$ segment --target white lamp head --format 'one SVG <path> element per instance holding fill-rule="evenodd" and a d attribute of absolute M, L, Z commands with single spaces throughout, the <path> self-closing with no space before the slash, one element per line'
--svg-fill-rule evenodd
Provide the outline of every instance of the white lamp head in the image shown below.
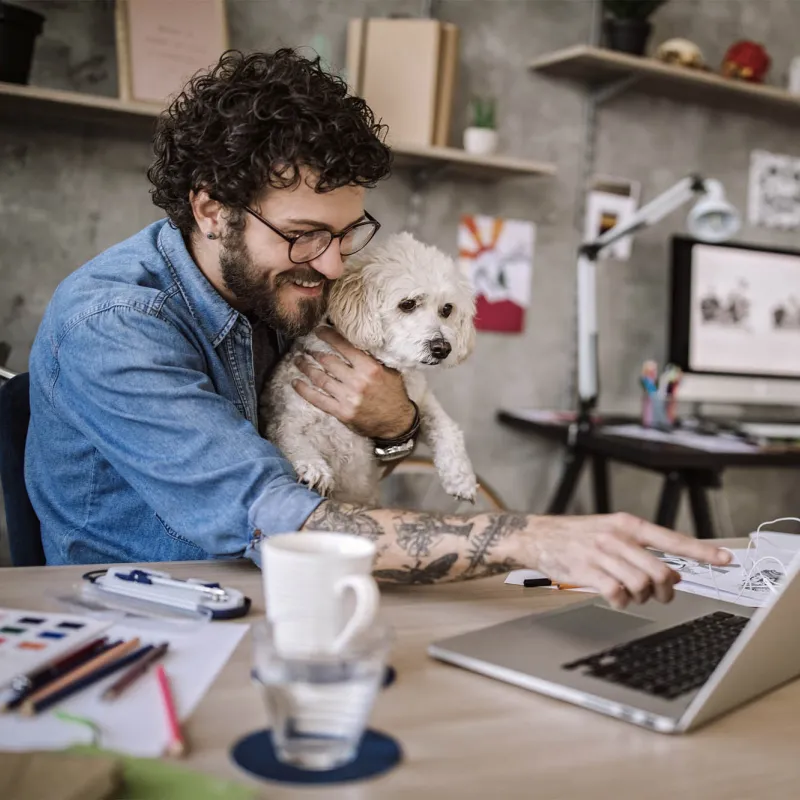
<path fill-rule="evenodd" d="M 711 179 L 703 179 L 704 193 L 689 212 L 687 220 L 687 226 L 690 233 L 693 237 L 699 240 L 713 243 L 727 241 L 737 233 L 741 225 L 740 215 L 734 206 L 726 200 L 724 189 L 719 181 Z"/>

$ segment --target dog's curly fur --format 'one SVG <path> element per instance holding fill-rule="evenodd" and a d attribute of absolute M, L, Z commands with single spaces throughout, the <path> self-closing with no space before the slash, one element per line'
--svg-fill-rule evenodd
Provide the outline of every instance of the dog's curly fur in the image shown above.
<path fill-rule="evenodd" d="M 402 374 L 408 395 L 420 408 L 421 438 L 431 447 L 435 464 L 444 489 L 452 495 L 474 501 L 477 488 L 475 474 L 467 454 L 462 431 L 446 413 L 427 386 L 424 370 L 461 363 L 474 347 L 474 294 L 469 278 L 448 255 L 415 239 L 411 234 L 403 233 L 389 237 L 384 244 L 371 246 L 347 260 L 344 275 L 333 284 L 327 313 L 332 326 L 353 344 Z M 325 343 L 312 334 L 297 340 L 275 370 L 260 399 L 262 433 L 290 459 L 300 479 L 324 495 L 348 502 L 377 505 L 380 467 L 371 442 L 301 398 L 291 385 L 296 378 L 307 380 L 293 362 L 297 355 L 306 351 L 331 351 Z M 434 357 L 431 347 L 441 354 L 443 339 L 452 350 L 443 360 Z M 403 310 L 408 300 L 416 301 L 413 310 Z"/>

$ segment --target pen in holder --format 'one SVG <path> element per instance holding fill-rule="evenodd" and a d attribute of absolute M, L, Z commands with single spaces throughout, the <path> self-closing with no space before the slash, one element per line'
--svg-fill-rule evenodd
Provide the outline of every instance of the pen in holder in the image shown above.
<path fill-rule="evenodd" d="M 643 390 L 642 403 L 642 426 L 667 431 L 671 430 L 675 427 L 676 421 L 677 390 L 681 377 L 681 370 L 673 365 L 668 365 L 656 383 L 657 367 L 655 361 L 646 361 L 643 366 L 640 381 Z"/>

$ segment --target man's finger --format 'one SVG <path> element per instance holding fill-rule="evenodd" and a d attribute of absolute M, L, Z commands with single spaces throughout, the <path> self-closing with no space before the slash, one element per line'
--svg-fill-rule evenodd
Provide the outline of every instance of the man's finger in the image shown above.
<path fill-rule="evenodd" d="M 596 557 L 597 564 L 602 568 L 604 572 L 616 579 L 625 589 L 630 596 L 639 604 L 646 602 L 651 596 L 653 592 L 653 586 L 650 576 L 623 558 L 603 552 L 599 552 Z"/>
<path fill-rule="evenodd" d="M 355 365 L 358 361 L 370 358 L 362 351 L 356 348 L 334 329 L 327 326 L 323 326 L 316 329 L 315 333 L 320 339 L 328 344 L 346 358 L 348 362 Z"/>
<path fill-rule="evenodd" d="M 297 393 L 312 405 L 321 410 L 338 418 L 337 414 L 339 406 L 336 400 L 318 389 L 299 379 L 297 379 L 292 382 L 293 387 Z"/>
<path fill-rule="evenodd" d="M 606 550 L 617 555 L 635 566 L 650 578 L 656 599 L 663 603 L 670 602 L 674 596 L 674 584 L 680 580 L 680 575 L 653 555 L 625 540 L 614 538 L 603 546 Z"/>
<path fill-rule="evenodd" d="M 612 576 L 606 573 L 602 569 L 589 567 L 576 577 L 581 585 L 597 590 L 615 609 L 624 609 L 630 600 L 630 596 L 620 582 Z"/>
<path fill-rule="evenodd" d="M 307 376 L 314 386 L 323 391 L 332 397 L 337 398 L 340 392 L 341 387 L 341 383 L 329 375 L 326 371 L 321 368 L 316 366 L 307 359 L 302 357 L 295 359 L 295 364 L 302 373 Z"/>
<path fill-rule="evenodd" d="M 655 548 L 671 554 L 678 555 L 721 566 L 730 563 L 732 557 L 729 552 L 709 542 L 704 542 L 641 520 L 631 517 L 629 522 L 626 518 L 618 529 L 622 533 L 631 536 L 637 543 Z"/>
<path fill-rule="evenodd" d="M 336 379 L 342 382 L 346 381 L 351 375 L 353 371 L 352 367 L 340 357 L 334 354 L 317 351 L 311 351 L 307 354 L 324 368 L 326 372 Z"/>

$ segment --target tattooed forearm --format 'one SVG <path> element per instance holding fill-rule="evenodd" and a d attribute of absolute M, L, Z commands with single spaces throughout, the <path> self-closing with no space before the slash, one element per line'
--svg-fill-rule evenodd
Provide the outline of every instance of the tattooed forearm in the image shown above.
<path fill-rule="evenodd" d="M 380 543 L 374 573 L 377 579 L 406 584 L 425 584 L 490 576 L 525 566 L 521 562 L 528 519 L 523 515 L 496 513 L 467 516 L 439 515 L 420 512 L 363 507 L 329 500 L 320 504 L 305 523 L 304 530 L 342 531 L 362 536 Z"/>
<path fill-rule="evenodd" d="M 329 501 L 325 501 L 318 506 L 305 523 L 304 528 L 308 530 L 315 530 L 333 532 L 345 532 L 355 534 L 369 539 L 374 542 L 385 533 L 379 520 L 370 514 L 374 509 Z"/>

